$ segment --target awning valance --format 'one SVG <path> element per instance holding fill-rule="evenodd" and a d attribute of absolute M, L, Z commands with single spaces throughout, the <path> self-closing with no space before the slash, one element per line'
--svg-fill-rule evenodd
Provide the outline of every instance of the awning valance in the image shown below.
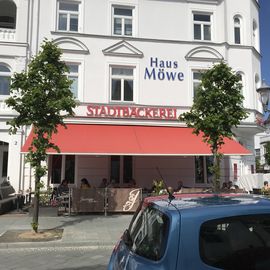
<path fill-rule="evenodd" d="M 197 136 L 193 134 L 191 128 L 179 127 L 151 126 L 114 125 L 74 124 L 67 124 L 67 129 L 59 126 L 58 133 L 52 136 L 52 142 L 56 144 L 60 149 L 62 154 L 91 155 L 135 155 L 164 156 L 184 156 L 211 155 L 210 147 L 202 141 L 202 136 Z M 251 152 L 234 140 L 225 138 L 225 143 L 222 147 L 222 153 L 225 155 L 251 155 Z M 22 153 L 28 152 L 34 133 L 31 132 L 22 148 Z M 58 154 L 52 149 L 47 152 L 50 154 Z"/>

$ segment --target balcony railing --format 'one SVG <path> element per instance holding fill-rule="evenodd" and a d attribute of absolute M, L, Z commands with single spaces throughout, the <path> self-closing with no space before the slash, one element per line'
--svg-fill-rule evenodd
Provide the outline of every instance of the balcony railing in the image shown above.
<path fill-rule="evenodd" d="M 15 39 L 16 29 L 0 28 L 0 40 L 3 41 L 14 41 Z"/>

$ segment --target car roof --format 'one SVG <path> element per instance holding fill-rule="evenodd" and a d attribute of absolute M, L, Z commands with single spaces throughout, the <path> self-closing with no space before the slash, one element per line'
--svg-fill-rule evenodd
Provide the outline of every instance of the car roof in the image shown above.
<path fill-rule="evenodd" d="M 204 207 L 205 208 L 214 208 L 227 206 L 240 208 L 244 207 L 247 208 L 248 206 L 253 207 L 270 207 L 270 199 L 263 196 L 258 195 L 227 193 L 194 193 L 190 194 L 174 194 L 174 199 L 170 201 L 167 195 L 148 197 L 144 199 L 144 204 L 154 204 L 160 208 L 166 210 L 187 210 L 192 211 L 192 210 Z"/>

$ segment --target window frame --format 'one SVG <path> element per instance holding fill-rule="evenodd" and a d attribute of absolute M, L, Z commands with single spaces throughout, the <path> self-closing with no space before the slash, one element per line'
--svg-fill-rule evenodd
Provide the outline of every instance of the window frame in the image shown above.
<path fill-rule="evenodd" d="M 149 260 L 154 261 L 152 262 L 161 260 L 165 253 L 166 247 L 167 247 L 168 239 L 171 223 L 170 224 L 170 219 L 167 215 L 151 205 L 149 205 L 145 208 L 143 208 L 141 203 L 141 209 L 138 211 L 136 213 L 132 219 L 128 231 L 129 229 L 130 236 L 132 240 L 133 244 L 130 248 L 130 250 L 139 256 L 140 256 Z M 157 215 L 162 216 L 165 226 L 164 230 L 165 230 L 162 234 L 162 239 L 160 249 L 161 253 L 159 257 L 157 258 L 152 258 L 143 254 L 139 252 L 135 245 L 136 240 L 142 235 L 144 234 L 144 236 L 149 236 L 149 231 L 147 230 L 145 225 L 149 225 L 151 221 L 153 226 L 154 222 L 158 220 L 155 216 Z M 150 216 L 151 212 L 149 211 L 156 211 L 156 215 L 155 215 Z M 149 216 L 145 217 L 148 211 Z M 153 247 L 153 245 L 149 245 L 149 247 Z M 140 244 L 142 243 L 144 239 L 140 242 Z"/>
<path fill-rule="evenodd" d="M 258 263 L 260 259 L 259 264 L 264 261 L 264 266 L 268 266 L 270 260 L 268 255 L 270 248 L 268 244 L 269 242 L 270 213 L 255 213 L 248 215 L 241 215 L 224 217 L 208 220 L 202 223 L 200 227 L 199 238 L 199 255 L 202 261 L 208 266 L 213 267 L 216 269 L 239 269 L 240 266 L 245 267 L 252 264 Z M 255 254 L 259 253 L 263 256 L 254 256 L 249 260 L 245 260 L 250 253 Z M 265 249 L 264 253 L 260 252 Z M 245 262 L 246 265 L 241 264 Z M 263 266 L 262 269 L 266 269 Z"/>
<path fill-rule="evenodd" d="M 233 21 L 234 29 L 233 33 L 234 35 L 234 44 L 239 45 L 243 44 L 242 43 L 242 38 L 243 40 L 242 33 L 242 20 L 241 16 L 237 15 L 233 17 Z M 237 42 L 236 41 L 236 30 L 239 30 L 239 43 Z M 240 20 L 239 21 L 239 23 L 235 22 L 236 19 Z"/>
<path fill-rule="evenodd" d="M 78 71 L 76 72 L 70 72 L 70 71 L 66 74 L 69 79 L 72 80 L 71 76 L 72 77 L 78 78 L 77 79 L 77 93 L 76 97 L 74 94 L 75 99 L 79 99 L 79 95 L 80 81 L 80 75 L 79 77 L 80 71 L 80 63 L 74 62 L 66 62 L 66 64 L 68 67 L 72 65 L 76 66 L 78 67 Z M 73 91 L 72 92 L 74 95 Z"/>
<path fill-rule="evenodd" d="M 201 82 L 201 78 L 202 74 L 204 71 L 205 70 L 193 69 L 192 70 L 192 96 L 194 101 L 196 94 L 195 84 L 199 84 L 196 86 L 198 87 Z M 198 74 L 200 75 L 200 79 L 194 79 L 194 74 Z"/>
<path fill-rule="evenodd" d="M 194 41 L 207 42 L 212 42 L 213 40 L 213 12 L 207 12 L 197 11 L 193 11 L 192 14 L 192 23 L 193 39 Z M 195 20 L 194 16 L 196 15 L 200 15 L 209 16 L 210 20 L 209 22 L 205 21 Z M 195 38 L 195 32 L 194 27 L 195 29 L 195 24 L 198 25 L 200 25 L 200 39 Z M 205 27 L 203 26 L 210 26 L 210 39 L 205 39 L 205 35 L 204 33 Z"/>
<path fill-rule="evenodd" d="M 112 4 L 111 9 L 111 34 L 114 36 L 135 37 L 135 6 L 127 5 L 122 5 Z M 115 15 L 113 11 L 117 8 L 122 9 L 126 9 L 131 10 L 132 14 L 132 16 L 119 15 Z M 129 35 L 125 34 L 125 21 L 129 19 L 131 19 L 132 32 L 131 35 Z M 115 34 L 115 30 L 114 32 L 115 26 L 115 18 L 117 18 L 121 19 L 121 34 Z"/>
<path fill-rule="evenodd" d="M 0 67 L 1 66 L 9 70 L 10 71 L 0 71 L 0 76 L 1 78 L 5 78 L 9 80 L 11 79 L 12 73 L 11 68 L 7 65 L 4 63 L 0 63 Z M 0 92 L 0 98 L 5 98 L 10 96 L 10 83 L 8 89 L 8 94 L 1 94 Z"/>
<path fill-rule="evenodd" d="M 113 65 L 109 65 L 109 89 L 110 87 L 109 96 L 109 102 L 112 103 L 132 104 L 136 103 L 135 102 L 136 92 L 136 66 L 134 65 L 123 65 L 111 64 Z M 124 85 L 126 80 L 132 80 L 133 82 L 133 100 L 124 100 L 124 89 L 125 91 Z M 120 98 L 121 99 L 117 100 L 112 99 L 113 89 L 113 82 L 112 84 L 113 79 L 122 81 L 121 82 L 121 89 Z M 113 75 L 112 72 L 113 68 L 128 69 L 129 69 L 133 71 L 133 75 L 132 76 L 124 75 Z"/>
<path fill-rule="evenodd" d="M 50 167 L 50 183 L 54 185 L 59 185 L 63 179 L 65 179 L 67 171 L 67 157 L 71 157 L 70 156 L 74 157 L 74 180 L 73 178 L 71 183 L 70 180 L 71 179 L 66 179 L 69 181 L 69 185 L 75 185 L 77 181 L 77 163 L 78 163 L 77 159 L 78 159 L 76 155 L 65 155 L 57 154 L 51 156 L 49 161 Z M 53 179 L 53 175 L 55 167 L 53 164 L 53 159 L 54 159 L 57 158 L 61 159 L 60 162 L 58 170 L 58 172 L 57 172 L 59 177 L 58 181 L 56 181 Z"/>
<path fill-rule="evenodd" d="M 211 182 L 211 180 L 213 176 L 213 174 L 214 173 L 210 172 L 209 168 L 211 165 L 212 164 L 213 166 L 213 156 L 195 156 L 194 159 L 194 169 L 195 183 L 198 184 L 203 184 L 201 185 L 210 184 Z M 200 168 L 202 173 L 201 174 L 201 178 L 198 177 L 197 172 L 197 163 L 200 162 L 201 168 Z M 199 181 L 199 179 L 202 179 L 202 181 Z"/>
<path fill-rule="evenodd" d="M 132 156 L 110 156 L 110 180 L 114 180 L 114 183 L 117 185 L 125 185 L 129 183 L 132 178 L 133 180 L 134 170 L 134 157 Z M 117 179 L 113 178 L 113 168 L 118 170 L 118 175 L 119 179 Z M 112 166 L 112 164 L 113 160 L 118 162 L 118 168 Z M 127 171 L 128 169 L 129 173 L 127 175 Z M 129 176 L 129 178 L 126 178 L 124 177 Z M 128 165 L 127 163 L 128 160 Z"/>
<path fill-rule="evenodd" d="M 77 33 L 81 32 L 81 20 L 82 22 L 81 14 L 82 14 L 81 10 L 82 2 L 80 1 L 72 0 L 74 1 L 64 0 L 57 0 L 56 25 L 56 29 L 57 31 L 66 32 L 70 32 Z M 73 4 L 79 5 L 78 6 L 78 11 L 60 10 L 60 3 Z M 66 30 L 59 29 L 59 26 L 60 14 L 66 14 L 67 16 L 67 23 Z M 77 29 L 78 27 L 77 31 L 71 30 L 70 29 L 70 16 L 72 16 L 73 15 L 77 15 L 78 24 Z"/>

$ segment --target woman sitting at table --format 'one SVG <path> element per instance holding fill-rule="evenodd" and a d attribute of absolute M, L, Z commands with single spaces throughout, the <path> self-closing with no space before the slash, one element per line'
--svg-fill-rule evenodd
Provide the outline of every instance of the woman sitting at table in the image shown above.
<path fill-rule="evenodd" d="M 81 184 L 80 188 L 85 189 L 91 188 L 91 186 L 86 178 L 82 178 L 81 180 Z"/>

